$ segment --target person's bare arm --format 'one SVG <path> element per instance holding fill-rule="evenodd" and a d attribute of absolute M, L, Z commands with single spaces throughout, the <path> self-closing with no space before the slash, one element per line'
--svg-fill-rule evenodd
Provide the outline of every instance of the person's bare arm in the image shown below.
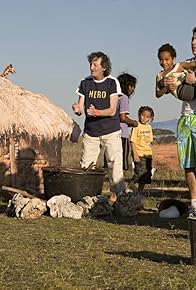
<path fill-rule="evenodd" d="M 176 90 L 177 85 L 176 87 L 175 77 L 171 76 L 166 76 L 168 77 L 164 77 L 161 81 L 161 86 L 162 86 L 164 87 L 160 87 L 160 83 L 158 81 L 157 79 L 156 86 L 156 97 L 159 98 L 165 94 L 171 93 Z"/>
<path fill-rule="evenodd" d="M 187 62 L 181 62 L 179 65 L 177 72 L 181 72 L 185 70 L 192 70 L 196 69 L 196 62 L 194 59 L 193 61 Z"/>
<path fill-rule="evenodd" d="M 139 162 L 140 160 L 140 159 L 137 152 L 135 143 L 131 141 L 130 142 L 130 143 L 132 151 L 132 157 L 134 162 Z"/>
<path fill-rule="evenodd" d="M 110 107 L 106 109 L 100 110 L 96 109 L 92 104 L 87 110 L 87 114 L 90 116 L 98 117 L 99 116 L 103 117 L 110 116 L 114 116 L 116 113 L 118 101 L 118 95 L 114 95 L 116 96 L 110 96 Z"/>
<path fill-rule="evenodd" d="M 164 79 L 164 83 L 167 88 L 167 93 L 171 93 L 176 90 L 177 87 L 176 82 L 175 80 L 177 79 L 173 76 L 169 76 L 165 78 Z"/>
<path fill-rule="evenodd" d="M 79 95 L 79 99 L 78 102 L 73 104 L 72 107 L 73 110 L 75 114 L 79 116 L 83 113 L 84 107 L 84 97 L 80 96 Z"/>
<path fill-rule="evenodd" d="M 163 95 L 168 93 L 168 89 L 164 80 L 165 79 L 158 80 L 158 77 L 156 77 L 156 97 L 159 98 L 163 96 Z"/>
<path fill-rule="evenodd" d="M 138 122 L 135 120 L 131 120 L 133 119 L 128 118 L 126 113 L 120 113 L 120 122 L 128 124 L 129 127 L 137 127 L 138 126 Z"/>
<path fill-rule="evenodd" d="M 188 84 L 192 85 L 196 85 L 196 77 L 194 72 L 192 71 L 190 71 L 187 73 L 186 74 L 185 82 Z"/>

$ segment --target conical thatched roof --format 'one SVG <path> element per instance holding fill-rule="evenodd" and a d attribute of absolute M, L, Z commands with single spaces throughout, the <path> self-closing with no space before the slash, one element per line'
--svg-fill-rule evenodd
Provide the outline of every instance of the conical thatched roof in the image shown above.
<path fill-rule="evenodd" d="M 25 134 L 32 136 L 34 136 L 40 140 L 41 138 L 50 139 L 57 138 L 61 136 L 67 137 L 71 134 L 73 127 L 73 119 L 69 116 L 61 109 L 57 107 L 50 102 L 47 97 L 42 95 L 33 93 L 18 86 L 14 84 L 8 80 L 4 78 L 0 77 L 0 135 L 8 135 L 14 131 L 16 135 Z"/>

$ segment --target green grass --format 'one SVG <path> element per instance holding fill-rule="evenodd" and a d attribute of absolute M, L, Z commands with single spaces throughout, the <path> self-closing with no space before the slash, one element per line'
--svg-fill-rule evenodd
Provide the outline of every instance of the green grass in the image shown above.
<path fill-rule="evenodd" d="M 126 218 L 112 216 L 101 219 L 84 218 L 80 220 L 63 219 L 54 219 L 48 216 L 43 216 L 35 220 L 24 220 L 9 218 L 2 214 L 0 216 L 0 226 L 1 230 L 0 243 L 0 289 L 128 289 L 196 289 L 196 274 L 195 267 L 190 264 L 190 246 L 187 219 L 183 217 L 173 220 L 161 219 L 156 212 L 146 210 L 140 212 L 137 216 Z M 146 198 L 146 204 L 149 208 L 154 207 L 156 202 L 164 197 L 151 196 Z M 2 213 L 6 207 L 3 202 L 0 207 Z"/>
<path fill-rule="evenodd" d="M 77 220 L 64 218 L 60 219 L 55 219 L 46 215 L 34 220 L 24 220 L 7 217 L 3 214 L 6 208 L 5 196 L 1 199 L 0 208 L 0 290 L 10 289 L 19 290 L 27 289 L 31 290 L 54 289 L 85 289 L 155 289 L 159 290 L 196 289 L 196 269 L 191 263 L 191 257 L 188 224 L 186 217 L 170 220 L 160 218 L 154 210 L 157 202 L 169 197 L 174 197 L 182 199 L 188 203 L 189 196 L 187 190 L 176 190 L 154 189 L 147 187 L 146 192 L 145 209 L 135 216 L 127 218 L 111 216 L 100 219 L 84 218 Z M 64 146 L 62 155 L 63 165 L 75 167 L 79 165 L 79 156 L 80 144 L 75 144 L 71 146 Z M 156 172 L 155 179 L 176 179 L 183 180 L 183 175 L 162 168 L 162 173 Z M 108 189 L 108 183 L 106 181 L 103 188 L 106 195 Z M 130 177 L 131 172 L 125 174 L 126 179 Z M 102 162 L 102 156 L 99 161 Z"/>
<path fill-rule="evenodd" d="M 69 167 L 74 167 L 79 168 L 80 166 L 80 162 L 79 164 L 81 151 L 82 146 L 81 139 L 78 143 L 74 143 L 74 144 L 66 140 L 64 142 L 62 150 L 62 166 Z M 184 172 L 182 169 L 178 168 L 176 170 L 170 169 L 165 166 L 159 163 L 156 169 L 158 170 L 155 172 L 154 179 L 163 180 L 161 179 L 172 180 L 184 180 Z M 97 167 L 103 167 L 104 164 L 103 159 L 103 152 L 101 149 L 100 155 L 97 162 Z M 126 179 L 133 175 L 133 171 L 130 165 L 130 169 L 128 171 L 124 171 L 124 175 Z M 130 153 L 129 158 L 129 164 L 131 164 L 132 159 Z"/>

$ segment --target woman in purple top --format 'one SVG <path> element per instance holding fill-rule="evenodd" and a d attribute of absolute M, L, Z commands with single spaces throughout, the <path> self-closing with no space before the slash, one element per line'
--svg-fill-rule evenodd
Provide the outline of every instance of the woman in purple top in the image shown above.
<path fill-rule="evenodd" d="M 137 81 L 137 79 L 133 76 L 127 73 L 123 73 L 117 77 L 118 80 L 120 84 L 122 93 L 120 97 L 119 96 L 118 106 L 118 110 L 120 118 L 121 137 L 122 141 L 123 157 L 123 170 L 127 170 L 129 169 L 128 162 L 128 158 L 130 150 L 129 131 L 128 127 L 137 127 L 139 123 L 135 120 L 133 120 L 128 117 L 129 113 L 129 100 L 131 96 L 134 93 Z M 104 157 L 104 167 L 107 168 L 107 162 L 105 156 Z"/>
<path fill-rule="evenodd" d="M 119 80 L 121 88 L 123 94 L 119 97 L 119 111 L 120 119 L 121 135 L 123 151 L 123 168 L 124 170 L 128 170 L 128 157 L 130 149 L 129 138 L 129 132 L 128 127 L 137 127 L 139 123 L 135 120 L 133 120 L 128 117 L 129 113 L 129 100 L 131 96 L 134 93 L 137 81 L 137 79 L 133 76 L 127 73 L 122 73 L 124 74 L 119 75 L 117 79 Z"/>

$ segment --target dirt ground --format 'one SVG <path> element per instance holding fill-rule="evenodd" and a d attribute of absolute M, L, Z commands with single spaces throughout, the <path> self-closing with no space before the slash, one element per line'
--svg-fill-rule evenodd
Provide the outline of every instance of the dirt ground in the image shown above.
<path fill-rule="evenodd" d="M 177 144 L 155 144 L 157 145 L 153 145 L 152 150 L 153 148 L 153 155 L 154 167 L 162 165 L 170 168 L 171 169 L 179 169 L 178 159 L 177 150 Z"/>

